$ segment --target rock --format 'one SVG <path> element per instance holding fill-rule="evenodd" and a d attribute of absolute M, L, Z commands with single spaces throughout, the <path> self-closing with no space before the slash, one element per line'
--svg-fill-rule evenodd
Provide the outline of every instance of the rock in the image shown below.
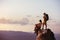
<path fill-rule="evenodd" d="M 47 29 L 42 32 L 43 33 L 38 34 L 37 39 L 35 40 L 56 40 L 54 34 L 50 29 Z"/>

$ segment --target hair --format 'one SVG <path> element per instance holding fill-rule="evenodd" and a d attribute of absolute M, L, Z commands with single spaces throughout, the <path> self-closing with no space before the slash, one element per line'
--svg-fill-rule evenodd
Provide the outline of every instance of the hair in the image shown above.
<path fill-rule="evenodd" d="M 45 15 L 47 13 L 42 13 Z"/>
<path fill-rule="evenodd" d="M 42 22 L 42 20 L 39 20 L 39 22 Z"/>

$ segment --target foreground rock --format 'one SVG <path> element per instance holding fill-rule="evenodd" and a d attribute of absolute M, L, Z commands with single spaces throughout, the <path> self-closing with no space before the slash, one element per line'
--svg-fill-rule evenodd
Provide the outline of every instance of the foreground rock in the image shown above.
<path fill-rule="evenodd" d="M 36 40 L 56 40 L 53 32 L 49 29 L 45 30 L 41 33 L 39 34 L 38 35 Z"/>

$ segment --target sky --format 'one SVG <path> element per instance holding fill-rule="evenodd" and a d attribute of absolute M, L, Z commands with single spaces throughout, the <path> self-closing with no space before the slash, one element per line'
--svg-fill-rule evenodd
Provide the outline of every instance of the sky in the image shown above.
<path fill-rule="evenodd" d="M 0 0 L 0 18 L 14 19 L 20 20 L 19 19 L 27 16 L 31 16 L 35 17 L 36 16 L 40 16 L 41 19 L 43 14 L 45 11 L 48 15 L 49 13 L 49 16 L 52 18 L 50 19 L 60 20 L 59 18 L 60 16 L 60 7 L 59 9 L 60 5 L 60 0 Z"/>
<path fill-rule="evenodd" d="M 51 23 L 52 24 L 59 27 L 57 29 L 59 29 L 60 27 L 59 28 L 60 25 L 60 17 L 59 19 L 60 15 L 60 0 L 0 0 L 0 24 L 1 22 L 4 23 L 5 22 L 12 23 L 10 22 L 15 23 L 20 23 L 21 25 L 25 25 L 29 23 L 29 24 L 33 24 L 37 23 L 39 19 L 42 19 L 43 15 L 44 12 L 48 14 L 49 16 L 49 20 L 50 18 L 48 25 L 49 23 L 51 27 Z M 56 28 L 56 27 L 55 26 L 55 28 Z M 55 30 L 55 29 L 54 28 L 54 30 Z M 58 31 L 59 30 L 57 30 L 57 31 Z"/>

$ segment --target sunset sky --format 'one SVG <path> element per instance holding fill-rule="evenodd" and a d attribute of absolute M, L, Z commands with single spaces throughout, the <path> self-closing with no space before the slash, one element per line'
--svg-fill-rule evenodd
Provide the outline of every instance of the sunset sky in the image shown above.
<path fill-rule="evenodd" d="M 3 21 L 5 22 L 5 21 L 10 21 L 10 22 L 12 21 L 16 23 L 16 22 L 20 22 L 20 24 L 24 25 L 24 24 L 28 24 L 28 21 L 30 24 L 36 23 L 39 19 L 42 19 L 43 15 L 44 12 L 46 12 L 47 14 L 49 14 L 49 17 L 50 17 L 50 21 L 48 22 L 55 23 L 56 24 L 57 22 L 58 26 L 60 26 L 60 0 L 0 0 L 0 22 Z M 17 21 L 15 22 L 15 21 Z M 60 28 L 60 27 L 59 28 Z"/>
<path fill-rule="evenodd" d="M 0 18 L 14 19 L 18 19 L 19 21 L 19 19 L 30 15 L 34 17 L 35 16 L 40 16 L 41 18 L 41 15 L 45 12 L 50 15 L 52 19 L 60 20 L 59 18 L 60 16 L 60 7 L 59 9 L 60 5 L 60 0 L 0 0 Z"/>

